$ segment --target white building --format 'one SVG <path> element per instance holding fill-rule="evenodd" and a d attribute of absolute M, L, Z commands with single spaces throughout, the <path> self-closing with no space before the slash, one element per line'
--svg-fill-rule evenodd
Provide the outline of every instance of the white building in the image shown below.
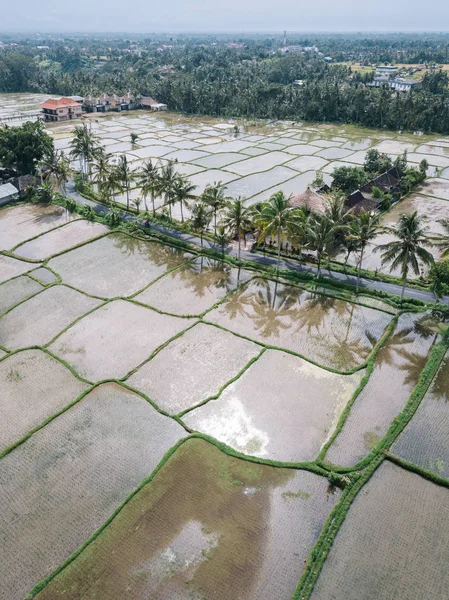
<path fill-rule="evenodd" d="M 10 183 L 5 183 L 7 184 L 0 185 L 0 205 L 3 205 L 13 200 L 17 199 L 19 195 L 19 191 L 14 185 Z"/>

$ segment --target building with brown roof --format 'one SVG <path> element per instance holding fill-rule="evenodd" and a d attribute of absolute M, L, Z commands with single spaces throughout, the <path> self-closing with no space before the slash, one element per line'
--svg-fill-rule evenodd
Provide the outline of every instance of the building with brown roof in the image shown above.
<path fill-rule="evenodd" d="M 326 208 L 327 201 L 326 196 L 324 196 L 315 192 L 308 187 L 304 192 L 298 195 L 290 197 L 289 203 L 292 208 L 296 208 L 300 207 L 305 209 L 311 212 L 320 213 L 324 213 Z"/>
<path fill-rule="evenodd" d="M 64 121 L 79 118 L 82 114 L 82 107 L 79 102 L 69 97 L 62 97 L 60 98 L 52 98 L 41 104 L 40 107 L 45 121 L 54 121 L 52 122 Z"/>
<path fill-rule="evenodd" d="M 149 108 L 154 111 L 168 110 L 167 109 L 167 105 L 162 103 L 160 103 L 155 100 L 151 97 L 142 97 L 140 101 L 140 104 L 142 108 Z"/>

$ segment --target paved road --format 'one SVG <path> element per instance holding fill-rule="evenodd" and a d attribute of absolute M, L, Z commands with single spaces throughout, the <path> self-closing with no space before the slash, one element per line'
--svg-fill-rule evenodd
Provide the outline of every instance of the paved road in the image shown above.
<path fill-rule="evenodd" d="M 188 233 L 176 230 L 153 222 L 150 228 L 171 237 L 198 246 L 202 246 L 200 238 Z M 400 296 L 402 289 L 400 285 L 371 280 L 362 278 L 360 282 L 360 288 L 382 291 Z M 91 206 L 99 214 L 104 215 L 109 210 L 106 206 L 84 198 L 74 190 L 74 184 L 72 180 L 67 185 L 67 195 L 71 197 L 79 204 Z M 277 260 L 272 256 L 265 256 L 241 249 L 241 258 L 258 264 L 275 267 Z M 311 265 L 307 265 L 286 259 L 281 259 L 280 268 L 295 271 L 316 274 L 317 268 Z M 321 274 L 332 280 L 356 286 L 356 276 L 323 269 Z M 432 292 L 411 288 L 406 288 L 403 296 L 427 302 L 434 302 L 435 298 Z M 203 247 L 212 249 L 221 252 L 221 246 L 208 240 L 203 240 Z M 129 213 L 123 212 L 123 219 L 129 222 L 136 222 L 137 218 Z M 227 255 L 237 256 L 237 250 L 231 246 L 226 249 Z M 449 297 L 444 297 L 443 301 L 449 302 Z"/>

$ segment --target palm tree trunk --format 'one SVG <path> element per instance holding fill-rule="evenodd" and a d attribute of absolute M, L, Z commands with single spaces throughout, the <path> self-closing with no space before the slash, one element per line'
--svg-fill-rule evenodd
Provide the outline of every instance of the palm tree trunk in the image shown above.
<path fill-rule="evenodd" d="M 401 292 L 401 303 L 402 305 L 405 289 L 406 283 L 406 279 L 405 281 L 404 279 Z"/>
<path fill-rule="evenodd" d="M 362 246 L 360 258 L 358 266 L 357 277 L 356 290 L 356 294 L 360 293 L 359 292 L 359 288 L 361 273 L 362 262 L 363 260 L 364 249 Z"/>
<path fill-rule="evenodd" d="M 152 197 L 152 204 L 153 214 L 153 218 L 155 215 L 155 200 L 153 194 Z"/>
<path fill-rule="evenodd" d="M 277 265 L 276 269 L 277 275 L 279 272 L 279 267 L 281 251 L 280 235 L 280 231 L 278 228 L 278 250 L 277 261 Z"/>
<path fill-rule="evenodd" d="M 214 234 L 216 237 L 217 220 L 217 210 L 218 209 L 214 208 Z"/>
<path fill-rule="evenodd" d="M 240 261 L 241 245 L 240 228 L 239 227 L 237 231 L 238 233 L 238 258 Z"/>
<path fill-rule="evenodd" d="M 181 222 L 184 223 L 183 206 L 183 202 L 181 199 L 180 203 L 181 215 Z"/>
<path fill-rule="evenodd" d="M 317 252 L 317 265 L 318 267 L 316 277 L 317 281 L 319 279 L 321 270 L 321 253 L 319 252 Z"/>

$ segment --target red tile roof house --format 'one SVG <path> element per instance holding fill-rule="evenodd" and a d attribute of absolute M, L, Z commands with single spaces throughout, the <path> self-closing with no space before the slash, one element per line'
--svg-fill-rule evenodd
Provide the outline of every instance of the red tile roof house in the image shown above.
<path fill-rule="evenodd" d="M 54 122 L 63 121 L 80 118 L 82 114 L 82 107 L 78 102 L 71 98 L 67 97 L 63 97 L 61 98 L 53 98 L 48 100 L 40 105 L 42 112 L 45 121 L 52 121 Z"/>

